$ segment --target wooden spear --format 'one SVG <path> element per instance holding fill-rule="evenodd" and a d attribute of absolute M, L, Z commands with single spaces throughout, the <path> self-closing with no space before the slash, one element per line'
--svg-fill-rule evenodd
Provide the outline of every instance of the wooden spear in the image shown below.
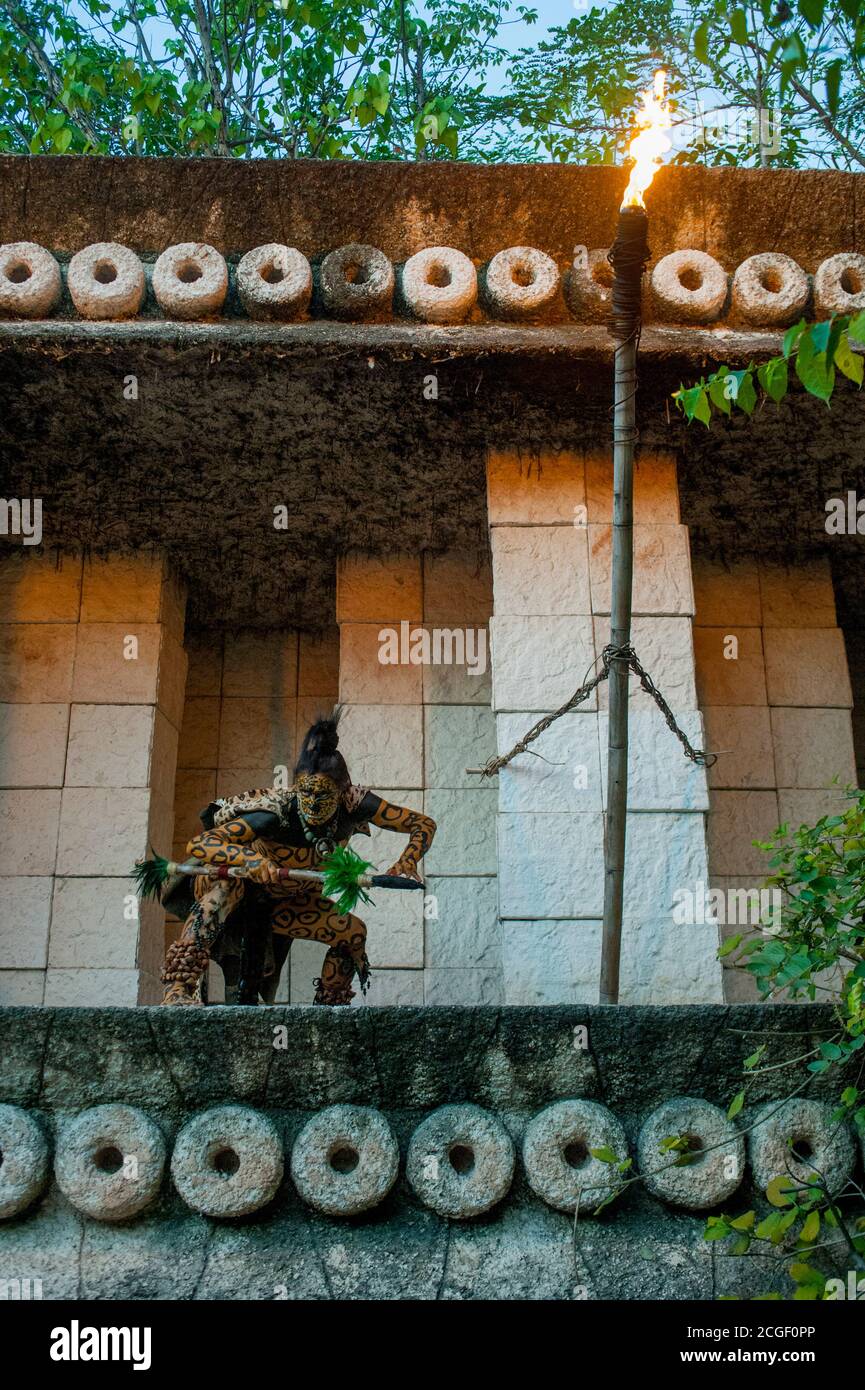
<path fill-rule="evenodd" d="M 322 869 L 294 869 L 281 866 L 278 871 L 279 881 L 294 880 L 317 882 L 325 896 L 335 898 L 339 913 L 351 912 L 358 901 L 371 902 L 365 890 L 370 887 L 404 890 L 419 890 L 425 887 L 421 881 L 410 877 L 367 872 L 374 867 L 347 847 L 339 846 L 322 863 Z M 155 855 L 149 859 L 139 859 L 131 872 L 142 898 L 152 896 L 158 900 L 168 880 L 174 876 L 206 877 L 218 880 L 252 878 L 250 870 L 246 865 L 215 865 L 196 860 L 177 862 Z"/>

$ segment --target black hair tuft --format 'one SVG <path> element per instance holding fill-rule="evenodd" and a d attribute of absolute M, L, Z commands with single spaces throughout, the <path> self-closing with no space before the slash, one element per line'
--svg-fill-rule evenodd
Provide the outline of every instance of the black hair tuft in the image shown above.
<path fill-rule="evenodd" d="M 343 790 L 350 785 L 350 778 L 344 758 L 338 750 L 338 726 L 341 710 L 338 706 L 332 715 L 318 718 L 309 728 L 303 740 L 299 757 L 295 769 L 295 775 L 308 774 L 323 774 L 328 776 Z"/>

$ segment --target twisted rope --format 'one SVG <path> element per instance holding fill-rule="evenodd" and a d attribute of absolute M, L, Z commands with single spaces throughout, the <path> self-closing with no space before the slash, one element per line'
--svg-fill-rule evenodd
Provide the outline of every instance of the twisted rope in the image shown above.
<path fill-rule="evenodd" d="M 493 776 L 520 754 L 527 751 L 530 744 L 557 720 L 583 702 L 597 686 L 609 677 L 612 661 L 621 661 L 638 676 L 642 688 L 654 701 L 662 713 L 669 728 L 680 741 L 686 757 L 699 766 L 710 767 L 718 760 L 716 755 L 694 747 L 678 724 L 667 702 L 637 658 L 632 645 L 628 643 L 620 648 L 609 644 L 603 648 L 601 658 L 604 667 L 578 688 L 565 704 L 536 723 L 508 753 L 489 759 L 482 769 L 477 769 L 484 778 Z"/>

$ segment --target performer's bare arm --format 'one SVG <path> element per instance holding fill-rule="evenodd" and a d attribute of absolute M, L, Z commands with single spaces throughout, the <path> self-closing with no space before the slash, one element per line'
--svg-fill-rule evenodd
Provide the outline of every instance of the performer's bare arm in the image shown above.
<path fill-rule="evenodd" d="M 407 834 L 409 841 L 401 856 L 389 870 L 388 874 L 419 878 L 418 863 L 428 850 L 433 841 L 437 824 L 429 817 L 419 812 L 393 804 L 379 797 L 377 808 L 370 814 L 369 821 L 375 826 Z M 367 793 L 372 797 L 375 793 Z"/>

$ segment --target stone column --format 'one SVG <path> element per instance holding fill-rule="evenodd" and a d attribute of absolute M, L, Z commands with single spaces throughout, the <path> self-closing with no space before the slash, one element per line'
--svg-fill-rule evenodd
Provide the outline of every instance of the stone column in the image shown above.
<path fill-rule="evenodd" d="M 436 839 L 422 866 L 427 896 L 379 893 L 362 914 L 368 924 L 373 983 L 366 1000 L 371 1004 L 404 1003 L 461 1004 L 499 1002 L 502 996 L 500 942 L 496 910 L 495 787 L 483 786 L 465 770 L 486 760 L 494 750 L 487 634 L 492 584 L 485 556 L 448 552 L 435 556 L 347 557 L 340 563 L 337 606 L 341 632 L 340 697 L 345 704 L 341 740 L 355 781 L 400 804 L 426 811 L 438 824 Z M 355 847 L 385 870 L 401 853 L 405 840 L 386 831 L 374 830 L 367 849 L 360 840 Z M 388 642 L 396 641 L 395 660 L 383 660 Z"/>
<path fill-rule="evenodd" d="M 843 786 L 857 783 L 851 717 L 852 696 L 842 631 L 837 627 L 833 588 L 828 562 L 822 559 L 789 568 L 748 558 L 725 565 L 699 558 L 694 569 L 697 610 L 695 634 L 699 702 L 705 717 L 709 746 L 719 750 L 719 762 L 710 770 L 709 859 L 713 888 L 720 889 L 739 915 L 721 925 L 723 936 L 734 935 L 756 923 L 740 920 L 745 899 L 734 895 L 757 890 L 769 872 L 767 857 L 752 841 L 770 839 L 779 823 L 811 824 L 843 803 Z M 731 1001 L 757 999 L 752 978 L 739 971 L 725 971 L 725 991 Z"/>
<path fill-rule="evenodd" d="M 371 788 L 386 799 L 422 810 L 424 802 L 424 772 L 422 666 L 399 659 L 382 662 L 382 633 L 394 632 L 399 640 L 421 626 L 423 614 L 421 558 L 396 554 L 379 558 L 350 555 L 340 558 L 337 581 L 337 618 L 340 628 L 339 696 L 343 709 L 339 742 L 355 784 Z M 380 894 L 360 912 L 368 927 L 368 951 L 373 967 L 373 981 L 366 1001 L 371 1004 L 419 1004 L 423 1002 L 423 905 L 420 895 Z M 390 832 L 373 828 L 371 839 L 354 841 L 354 849 L 383 870 L 397 859 L 405 841 Z"/>
<path fill-rule="evenodd" d="M 539 718 L 562 705 L 593 669 L 609 636 L 612 464 L 608 456 L 550 453 L 536 457 L 503 453 L 488 460 L 488 500 L 493 558 L 494 614 L 492 621 L 493 697 L 499 753 L 507 751 Z M 503 932 L 505 1000 L 514 1003 L 597 1002 L 603 898 L 603 822 L 606 787 L 607 699 L 603 686 L 575 711 L 559 718 L 525 753 L 500 773 L 498 826 L 499 906 Z M 705 811 L 708 806 L 704 774 L 685 758 L 659 712 L 632 679 L 629 813 L 622 958 L 621 1003 L 709 1002 L 721 998 L 716 926 L 699 922 L 677 926 L 672 917 L 680 895 L 706 885 Z M 680 525 L 675 468 L 671 459 L 642 454 L 635 477 L 635 569 L 633 643 L 640 658 L 666 696 L 693 743 L 703 744 L 693 679 L 692 596 L 687 530 Z"/>
<path fill-rule="evenodd" d="M 47 557 L 12 559 L 4 566 L 2 696 L 6 729 L 1 793 L 4 956 L 15 972 L 2 980 L 6 999 L 51 1005 L 133 1004 L 155 1000 L 162 949 L 162 910 L 150 903 L 139 910 L 129 874 L 133 861 L 153 847 L 164 854 L 170 850 L 175 766 L 186 664 L 181 644 L 185 599 L 161 559 L 140 557 L 66 561 L 57 569 Z"/>
<path fill-rule="evenodd" d="M 430 1004 L 495 1004 L 503 1002 L 501 942 L 497 910 L 496 785 L 465 771 L 483 764 L 495 751 L 495 728 L 491 708 L 491 677 L 487 630 L 492 610 L 492 578 L 487 556 L 451 552 L 423 557 L 423 613 L 433 655 L 446 646 L 446 634 L 461 634 L 466 656 L 474 654 L 474 661 L 433 663 L 423 666 L 425 809 L 437 824 L 436 839 L 423 867 L 431 896 L 425 926 L 425 1003 Z"/>

